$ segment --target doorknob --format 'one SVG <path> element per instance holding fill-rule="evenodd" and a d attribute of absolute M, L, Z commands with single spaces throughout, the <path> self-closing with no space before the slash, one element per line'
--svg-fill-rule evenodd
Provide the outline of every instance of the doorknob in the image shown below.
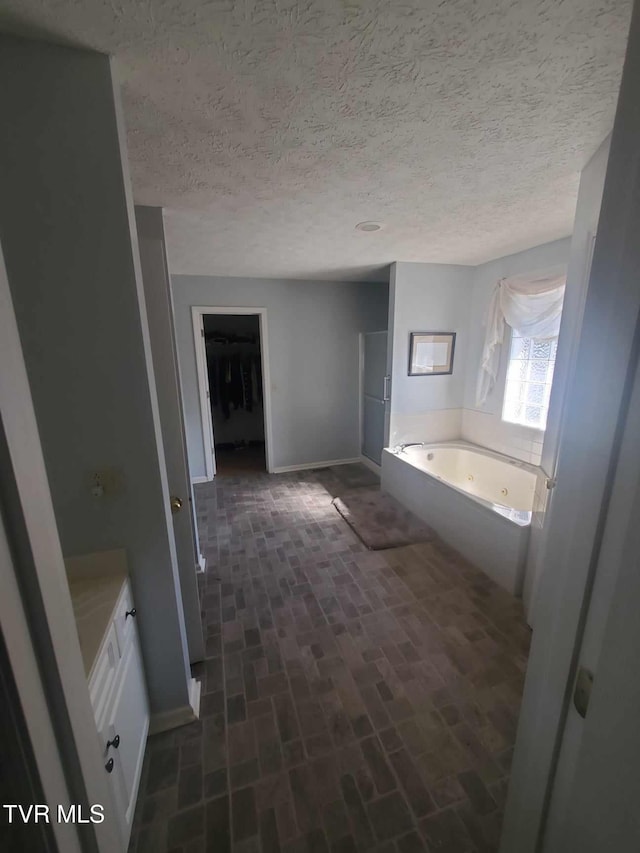
<path fill-rule="evenodd" d="M 178 513 L 181 509 L 183 505 L 183 502 L 181 498 L 172 495 L 170 498 L 170 502 L 171 512 L 174 514 Z"/>

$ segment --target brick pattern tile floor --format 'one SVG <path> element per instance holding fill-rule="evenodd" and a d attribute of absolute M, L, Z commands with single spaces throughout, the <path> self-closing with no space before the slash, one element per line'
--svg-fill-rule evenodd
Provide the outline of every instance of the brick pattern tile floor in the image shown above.
<path fill-rule="evenodd" d="M 259 852 L 439 851 L 443 853 L 486 853 L 497 849 L 529 642 L 521 605 L 446 546 L 436 542 L 377 552 L 368 552 L 331 505 L 332 496 L 359 483 L 357 468 L 224 479 L 197 487 L 197 516 L 208 567 L 200 582 L 207 659 L 194 672 L 203 681 L 200 721 L 149 739 L 131 841 L 130 853 Z"/>

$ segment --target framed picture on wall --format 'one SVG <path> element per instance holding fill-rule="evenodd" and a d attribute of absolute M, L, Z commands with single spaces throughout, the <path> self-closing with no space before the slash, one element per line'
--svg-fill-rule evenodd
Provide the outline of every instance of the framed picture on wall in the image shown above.
<path fill-rule="evenodd" d="M 455 332 L 410 332 L 409 363 L 408 376 L 442 375 L 451 374 L 453 370 L 453 362 L 456 336 Z"/>

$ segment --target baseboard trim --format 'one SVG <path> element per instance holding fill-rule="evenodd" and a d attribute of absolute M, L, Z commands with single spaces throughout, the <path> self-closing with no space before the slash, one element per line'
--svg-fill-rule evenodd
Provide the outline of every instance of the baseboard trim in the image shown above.
<path fill-rule="evenodd" d="M 189 686 L 189 703 L 183 706 L 168 711 L 155 714 L 151 716 L 148 732 L 150 736 L 154 735 L 194 722 L 199 719 L 199 715 L 201 686 L 200 682 L 192 677 Z"/>
<path fill-rule="evenodd" d="M 191 478 L 191 484 L 196 485 L 211 482 L 213 481 L 213 478 L 210 478 L 206 476 L 199 476 Z"/>
<path fill-rule="evenodd" d="M 366 467 L 379 476 L 381 476 L 382 471 L 382 467 L 367 457 L 363 455 L 361 456 L 359 461 Z"/>
<path fill-rule="evenodd" d="M 361 457 L 355 457 L 355 458 L 331 460 L 312 462 L 296 465 L 275 467 L 272 469 L 272 473 L 286 473 L 305 470 L 309 470 L 334 466 L 359 463 L 361 461 Z"/>

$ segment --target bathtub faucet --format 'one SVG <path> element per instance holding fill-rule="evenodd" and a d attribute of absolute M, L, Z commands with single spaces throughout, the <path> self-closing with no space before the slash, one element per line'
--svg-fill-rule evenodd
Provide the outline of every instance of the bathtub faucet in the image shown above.
<path fill-rule="evenodd" d="M 423 442 L 411 442 L 409 443 L 404 443 L 399 446 L 398 453 L 399 453 L 403 452 L 406 448 L 416 446 L 423 447 L 425 443 Z"/>

